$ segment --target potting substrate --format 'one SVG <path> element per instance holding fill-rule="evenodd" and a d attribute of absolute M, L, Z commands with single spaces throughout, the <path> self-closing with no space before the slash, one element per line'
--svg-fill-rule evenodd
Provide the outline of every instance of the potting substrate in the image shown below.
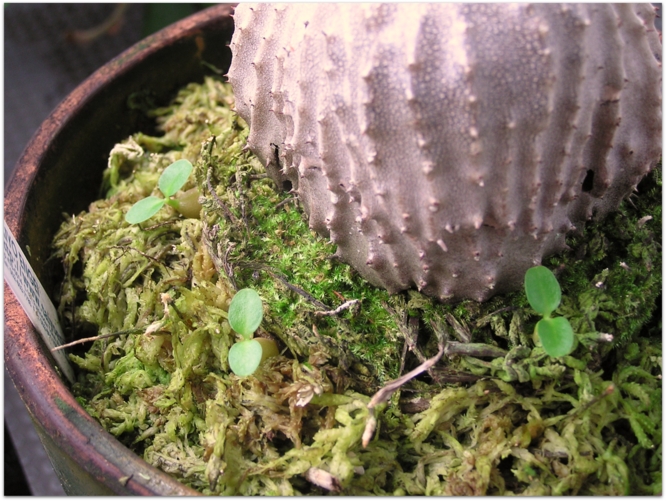
<path fill-rule="evenodd" d="M 68 354 L 78 373 L 72 390 L 80 404 L 122 443 L 153 465 L 206 495 L 321 495 L 329 492 L 351 495 L 653 495 L 661 492 L 661 226 L 661 166 L 652 171 L 615 213 L 567 237 L 568 250 L 542 262 L 555 273 L 562 288 L 562 302 L 556 313 L 568 319 L 576 335 L 576 347 L 568 357 L 549 358 L 533 332 L 539 316 L 529 305 L 523 291 L 496 296 L 485 302 L 440 303 L 413 290 L 392 294 L 369 284 L 347 265 L 333 258 L 336 247 L 310 229 L 296 195 L 278 191 L 260 163 L 245 147 L 248 127 L 234 112 L 231 87 L 219 79 L 207 78 L 203 84 L 189 84 L 170 105 L 150 111 L 162 135 L 133 134 L 110 151 L 101 199 L 92 203 L 87 212 L 67 215 L 55 238 L 53 258 L 62 261 L 64 278 L 59 297 L 59 313 L 69 341 L 97 338 L 71 347 Z M 242 288 L 256 289 L 263 301 L 264 317 L 256 336 L 276 340 L 281 354 L 266 360 L 252 376 L 238 377 L 229 370 L 228 350 L 240 337 L 230 329 L 226 314 L 233 295 Z M 188 159 L 195 167 L 183 190 L 197 187 L 202 207 L 199 218 L 186 218 L 167 205 L 142 224 L 127 224 L 124 216 L 135 202 L 150 195 L 162 196 L 157 185 L 162 170 L 177 160 Z M 373 394 L 442 351 L 445 355 L 432 367 L 400 387 L 370 412 L 368 406 Z M 377 419 L 375 428 L 366 428 L 369 419 Z"/>

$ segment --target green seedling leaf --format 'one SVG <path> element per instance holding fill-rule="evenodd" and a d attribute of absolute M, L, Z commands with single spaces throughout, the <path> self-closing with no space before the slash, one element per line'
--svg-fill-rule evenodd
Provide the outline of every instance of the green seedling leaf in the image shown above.
<path fill-rule="evenodd" d="M 137 224 L 150 218 L 156 213 L 166 204 L 174 205 L 177 210 L 180 204 L 169 199 L 169 197 L 173 196 L 186 182 L 193 169 L 192 165 L 188 160 L 182 159 L 173 163 L 166 168 L 160 177 L 158 182 L 159 188 L 167 199 L 161 199 L 153 195 L 141 200 L 132 206 L 126 215 L 125 220 L 131 224 Z"/>
<path fill-rule="evenodd" d="M 572 350 L 574 342 L 574 334 L 571 326 L 568 320 L 563 317 L 556 317 L 554 318 L 545 318 L 539 321 L 536 326 L 536 330 L 544 349 L 549 356 L 554 358 L 568 355 Z"/>
<path fill-rule="evenodd" d="M 171 197 L 185 184 L 193 169 L 192 165 L 187 159 L 182 159 L 173 163 L 166 168 L 161 175 L 158 182 L 160 191 L 167 197 Z"/>
<path fill-rule="evenodd" d="M 247 376 L 253 374 L 259 366 L 262 360 L 263 351 L 262 346 L 257 340 L 251 339 L 246 339 L 233 345 L 229 351 L 228 358 L 230 369 L 238 376 Z"/>
<path fill-rule="evenodd" d="M 148 219 L 158 212 L 166 202 L 165 200 L 154 196 L 150 196 L 141 200 L 132 206 L 125 216 L 126 221 L 131 224 L 138 224 Z"/>
<path fill-rule="evenodd" d="M 552 312 L 559 306 L 561 299 L 561 289 L 557 280 L 553 273 L 547 268 L 543 266 L 536 266 L 527 270 L 525 277 L 525 289 L 528 301 L 533 309 L 545 317 L 549 317 Z"/>
<path fill-rule="evenodd" d="M 263 311 L 261 299 L 256 291 L 252 289 L 247 288 L 239 291 L 235 294 L 230 304 L 228 314 L 228 320 L 232 329 L 247 339 L 250 339 L 261 323 L 263 316 Z"/>

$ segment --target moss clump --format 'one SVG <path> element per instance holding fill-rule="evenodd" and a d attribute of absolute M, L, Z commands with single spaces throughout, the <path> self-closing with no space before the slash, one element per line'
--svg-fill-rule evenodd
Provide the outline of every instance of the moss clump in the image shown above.
<path fill-rule="evenodd" d="M 112 149 L 105 177 L 106 198 L 93 203 L 88 211 L 67 219 L 55 239 L 55 255 L 66 269 L 59 308 L 63 323 L 74 339 L 96 333 L 104 337 L 69 356 L 80 369 L 73 391 L 86 410 L 145 460 L 205 494 L 423 494 L 654 494 L 661 491 L 661 326 L 653 322 L 660 288 L 661 247 L 660 170 L 650 175 L 617 213 L 570 239 L 570 251 L 544 263 L 557 273 L 564 294 L 558 313 L 571 321 L 579 343 L 571 356 L 551 360 L 531 335 L 538 317 L 520 291 L 482 303 L 439 304 L 414 291 L 392 295 L 368 285 L 350 267 L 331 259 L 335 247 L 309 230 L 295 196 L 276 192 L 258 162 L 244 149 L 248 129 L 231 111 L 232 99 L 228 86 L 212 79 L 186 87 L 171 105 L 153 112 L 165 134 L 159 138 L 137 134 Z M 266 361 L 254 375 L 242 379 L 229 372 L 226 354 L 236 339 L 227 322 L 228 303 L 236 290 L 246 287 L 257 289 L 265 305 L 264 320 L 258 334 L 281 342 L 282 354 Z M 140 225 L 127 225 L 123 216 L 134 202 L 154 192 L 162 169 L 182 157 L 195 164 L 195 179 L 183 188 L 198 187 L 203 207 L 201 219 L 184 219 L 168 208 Z M 409 383 L 378 409 L 378 429 L 366 449 L 361 446 L 371 395 L 386 383 L 433 356 L 444 342 L 447 356 L 422 377 Z M 599 340 L 601 332 L 613 334 L 621 350 Z"/>

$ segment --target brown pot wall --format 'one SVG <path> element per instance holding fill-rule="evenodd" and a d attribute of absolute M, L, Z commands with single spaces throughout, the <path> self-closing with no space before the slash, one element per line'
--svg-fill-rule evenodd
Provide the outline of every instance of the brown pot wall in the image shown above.
<path fill-rule="evenodd" d="M 4 218 L 45 288 L 51 295 L 58 285 L 59 271 L 57 263 L 48 261 L 53 237 L 65 214 L 79 213 L 99 196 L 99 188 L 109 152 L 115 143 L 138 131 L 152 132 L 152 120 L 146 118 L 141 110 L 128 108 L 128 98 L 150 97 L 156 105 L 166 104 L 179 88 L 191 81 L 201 81 L 210 71 L 202 62 L 209 63 L 226 72 L 232 56 L 227 46 L 233 32 L 232 5 L 218 5 L 172 25 L 136 44 L 93 74 L 70 94 L 43 123 L 26 147 L 5 190 Z M 108 433 L 76 402 L 67 385 L 54 369 L 52 358 L 9 288 L 5 284 L 4 295 L 5 320 L 4 341 L 6 367 L 35 424 L 41 439 L 67 494 L 192 495 L 197 493 L 146 463 Z"/>

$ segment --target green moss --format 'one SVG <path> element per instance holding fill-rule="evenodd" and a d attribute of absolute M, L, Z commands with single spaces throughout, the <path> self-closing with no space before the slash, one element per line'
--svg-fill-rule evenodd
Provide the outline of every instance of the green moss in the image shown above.
<path fill-rule="evenodd" d="M 617 212 L 610 215 L 602 222 L 586 225 L 583 235 L 571 238 L 569 245 L 571 249 L 567 254 L 551 258 L 548 262 L 548 267 L 562 269 L 559 280 L 567 294 L 561 310 L 573 318 L 572 324 L 577 332 L 606 332 L 615 335 L 614 347 L 626 345 L 652 318 L 658 303 L 657 299 L 661 293 L 661 164 L 641 182 L 638 192 L 625 201 Z"/>
<path fill-rule="evenodd" d="M 543 263 L 557 273 L 564 296 L 556 314 L 569 318 L 579 342 L 571 356 L 551 360 L 535 342 L 533 331 L 538 315 L 531 310 L 522 291 L 496 297 L 482 304 L 471 301 L 442 305 L 414 291 L 391 295 L 368 284 L 346 265 L 333 259 L 334 246 L 308 229 L 307 219 L 293 195 L 276 192 L 257 159 L 244 150 L 248 130 L 231 110 L 233 99 L 227 86 L 211 79 L 184 89 L 170 106 L 153 111 L 165 135 L 153 138 L 138 133 L 113 149 L 105 176 L 107 198 L 91 204 L 89 211 L 67 219 L 56 237 L 54 253 L 66 269 L 59 309 L 65 329 L 75 337 L 89 336 L 92 330 L 108 336 L 69 356 L 80 369 L 73 390 L 79 402 L 111 432 L 150 463 L 206 494 L 323 494 L 321 478 L 334 478 L 329 487 L 345 494 L 457 495 L 476 494 L 653 494 L 661 491 L 661 325 L 655 314 L 661 287 L 661 168 L 650 174 L 618 212 L 567 239 L 570 250 Z M 246 287 L 257 289 L 265 305 L 264 320 L 257 334 L 279 340 L 283 354 L 264 363 L 253 377 L 239 378 L 228 372 L 227 352 L 236 339 L 225 317 L 233 291 Z M 199 187 L 203 208 L 202 219 L 183 219 L 169 208 L 139 226 L 124 222 L 124 215 L 134 202 L 154 192 L 162 169 L 182 157 L 196 165 L 191 185 Z M 402 387 L 378 412 L 378 431 L 365 450 L 360 443 L 368 413 L 369 397 L 383 385 L 434 355 L 440 342 L 448 342 L 449 354 L 426 374 Z M 599 341 L 599 333 L 612 333 L 620 350 Z M 352 300 L 360 302 L 335 315 L 320 315 Z"/>

